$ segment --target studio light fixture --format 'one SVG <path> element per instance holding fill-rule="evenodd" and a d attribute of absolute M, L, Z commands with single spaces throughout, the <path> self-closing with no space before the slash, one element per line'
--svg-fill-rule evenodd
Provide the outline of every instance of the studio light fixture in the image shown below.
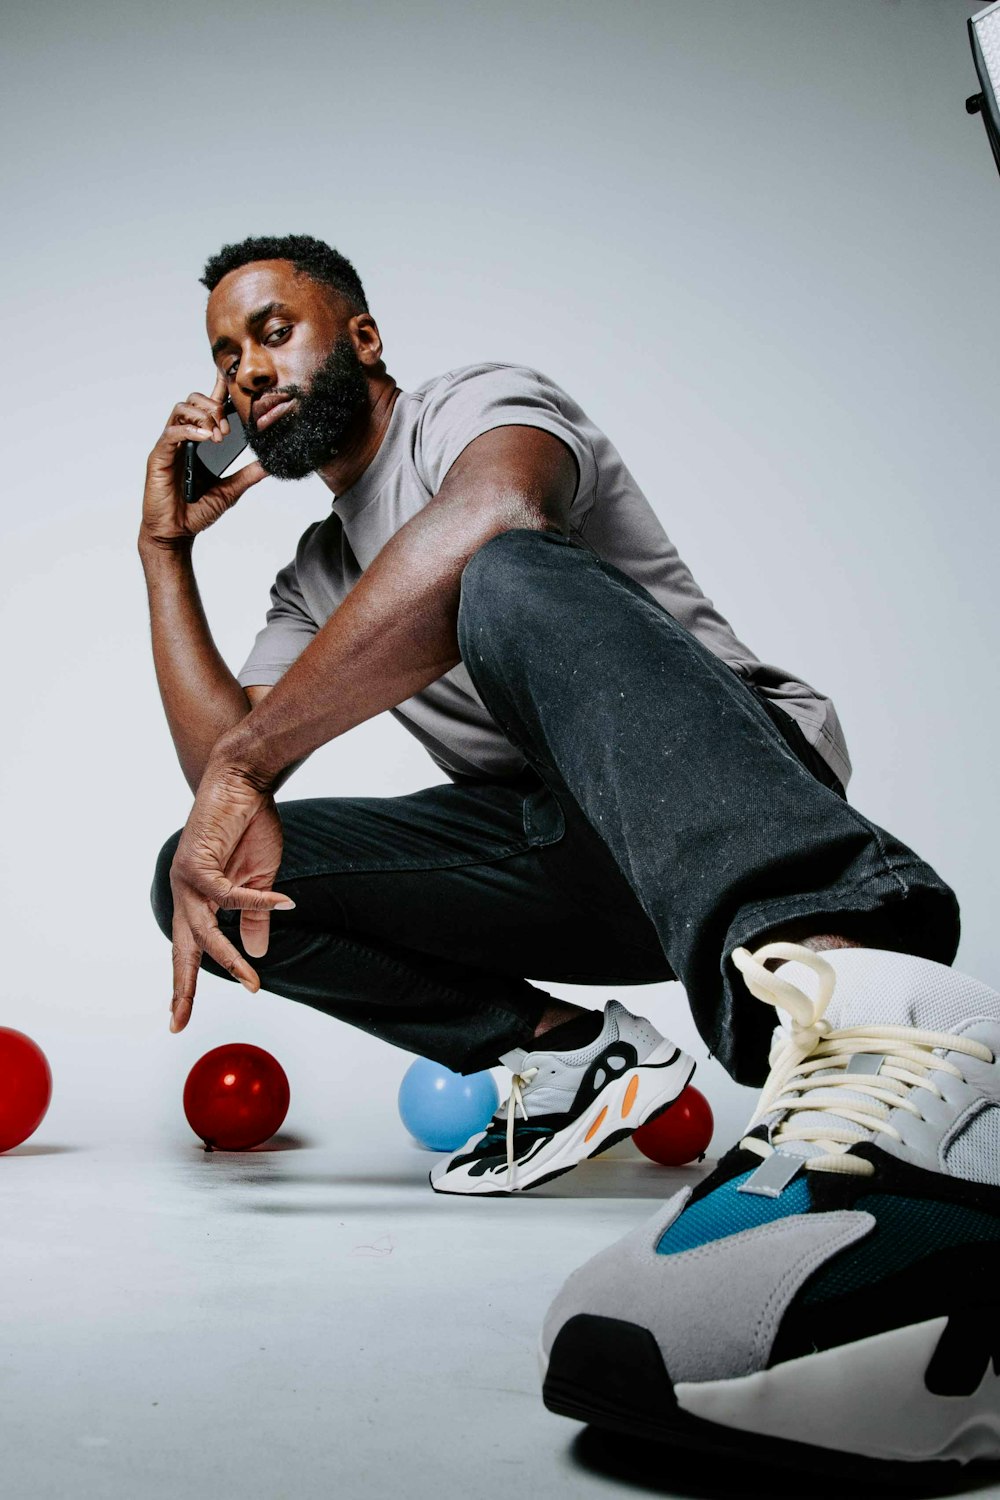
<path fill-rule="evenodd" d="M 996 164 L 1000 171 L 1000 71 L 1000 0 L 969 18 L 968 27 L 976 70 L 983 90 L 966 100 L 967 113 L 981 113 Z"/>

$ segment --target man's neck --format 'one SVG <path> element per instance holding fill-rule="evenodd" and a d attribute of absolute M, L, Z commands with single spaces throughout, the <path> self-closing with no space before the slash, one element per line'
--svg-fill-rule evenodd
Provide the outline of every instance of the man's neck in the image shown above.
<path fill-rule="evenodd" d="M 395 401 L 400 389 L 392 377 L 387 375 L 369 384 L 370 405 L 363 424 L 356 434 L 332 460 L 317 471 L 324 482 L 334 494 L 341 494 L 357 482 L 376 456 L 387 431 Z"/>

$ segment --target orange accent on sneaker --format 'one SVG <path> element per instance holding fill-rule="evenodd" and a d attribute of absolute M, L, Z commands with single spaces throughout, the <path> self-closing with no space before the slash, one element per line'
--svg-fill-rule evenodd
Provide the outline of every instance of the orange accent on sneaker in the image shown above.
<path fill-rule="evenodd" d="M 634 1103 L 639 1086 L 639 1077 L 637 1074 L 632 1077 L 627 1088 L 621 1107 L 621 1117 L 624 1119 L 629 1113 Z"/>
<path fill-rule="evenodd" d="M 607 1114 L 607 1106 L 605 1106 L 595 1120 L 585 1136 L 585 1142 L 589 1142 L 600 1128 Z"/>

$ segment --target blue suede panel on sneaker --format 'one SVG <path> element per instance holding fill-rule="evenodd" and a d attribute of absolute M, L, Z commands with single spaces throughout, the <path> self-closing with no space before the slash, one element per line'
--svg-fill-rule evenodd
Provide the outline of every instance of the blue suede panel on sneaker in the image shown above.
<path fill-rule="evenodd" d="M 859 1197 L 853 1207 L 876 1216 L 876 1231 L 863 1242 L 832 1262 L 818 1273 L 804 1294 L 805 1302 L 817 1302 L 846 1295 L 900 1271 L 923 1257 L 942 1250 L 972 1243 L 1000 1240 L 1000 1220 L 994 1215 L 952 1203 L 875 1194 Z"/>
<path fill-rule="evenodd" d="M 668 1227 L 656 1246 L 656 1253 L 666 1255 L 677 1254 L 787 1216 L 809 1212 L 811 1204 L 808 1182 L 803 1178 L 793 1181 L 776 1197 L 739 1193 L 739 1188 L 753 1173 L 747 1172 L 731 1180 L 689 1207 Z"/>

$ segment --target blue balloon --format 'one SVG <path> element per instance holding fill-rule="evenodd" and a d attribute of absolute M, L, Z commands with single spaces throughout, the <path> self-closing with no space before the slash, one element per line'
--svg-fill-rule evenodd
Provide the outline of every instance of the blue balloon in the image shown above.
<path fill-rule="evenodd" d="M 427 1058 L 417 1058 L 405 1073 L 399 1089 L 398 1108 L 404 1126 L 421 1146 L 434 1151 L 455 1151 L 470 1138 L 485 1129 L 499 1104 L 499 1096 L 496 1084 L 489 1070 L 463 1076 Z"/>

